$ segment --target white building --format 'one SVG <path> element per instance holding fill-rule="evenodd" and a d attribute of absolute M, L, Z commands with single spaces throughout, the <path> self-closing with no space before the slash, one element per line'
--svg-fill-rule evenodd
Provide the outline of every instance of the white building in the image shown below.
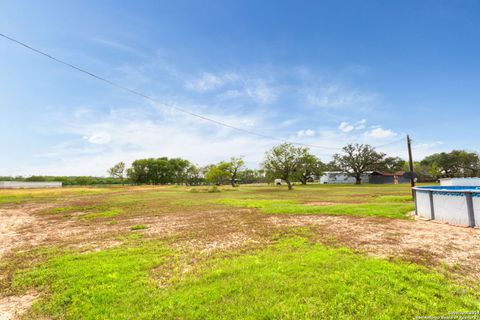
<path fill-rule="evenodd" d="M 440 179 L 440 185 L 443 186 L 480 186 L 480 178 L 477 178 L 474 177 L 470 178 L 448 178 Z"/>
<path fill-rule="evenodd" d="M 320 178 L 320 184 L 355 184 L 356 180 L 355 177 L 350 176 L 342 172 L 338 171 L 331 171 L 329 172 L 324 172 L 324 173 Z M 366 173 L 361 176 L 361 183 L 368 183 L 369 181 L 369 173 Z"/>
<path fill-rule="evenodd" d="M 32 188 L 58 188 L 62 187 L 62 182 L 33 182 L 13 181 L 0 181 L 0 189 L 11 189 Z"/>

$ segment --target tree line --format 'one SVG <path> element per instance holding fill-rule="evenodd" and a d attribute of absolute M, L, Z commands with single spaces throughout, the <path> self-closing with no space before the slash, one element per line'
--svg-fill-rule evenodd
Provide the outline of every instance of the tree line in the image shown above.
<path fill-rule="evenodd" d="M 196 185 L 209 184 L 229 184 L 235 187 L 239 184 L 260 183 L 272 182 L 276 179 L 283 179 L 291 190 L 293 181 L 304 184 L 321 175 L 326 171 L 339 171 L 355 178 L 357 184 L 361 183 L 361 178 L 364 173 L 370 171 L 381 171 L 385 172 L 408 171 L 408 165 L 405 160 L 398 157 L 390 157 L 367 144 L 350 144 L 342 148 L 341 152 L 334 154 L 331 162 L 325 163 L 310 152 L 309 148 L 303 147 L 298 147 L 288 143 L 283 143 L 267 151 L 259 169 L 247 169 L 243 157 L 233 157 L 228 160 L 204 166 L 199 166 L 185 159 L 161 157 L 135 160 L 128 169 L 124 162 L 120 162 L 108 170 L 109 177 L 71 176 L 60 176 L 0 177 L 1 181 L 60 181 L 65 185 L 126 184 L 149 184 L 153 185 L 168 184 Z M 454 150 L 450 152 L 437 153 L 427 156 L 422 160 L 414 163 L 414 170 L 417 174 L 420 181 L 433 181 L 440 178 L 453 177 L 480 177 L 480 158 L 478 153 L 461 150 Z"/>
<path fill-rule="evenodd" d="M 89 185 L 100 185 L 119 184 L 123 183 L 121 180 L 113 177 L 105 177 L 83 176 L 46 176 L 36 175 L 28 177 L 18 176 L 0 176 L 0 181 L 9 181 L 32 182 L 62 182 L 62 184 L 66 186 Z"/>

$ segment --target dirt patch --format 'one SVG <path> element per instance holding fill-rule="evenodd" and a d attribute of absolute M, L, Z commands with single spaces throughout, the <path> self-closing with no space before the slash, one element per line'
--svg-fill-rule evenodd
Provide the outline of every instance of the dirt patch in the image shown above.
<path fill-rule="evenodd" d="M 87 222 L 64 218 L 60 215 L 45 215 L 37 214 L 48 208 L 52 205 L 40 204 L 29 204 L 20 206 L 0 209 L 0 258 L 15 250 L 26 249 L 42 245 L 69 245 L 73 247 L 77 247 L 81 245 L 89 246 L 93 243 L 97 243 L 97 247 L 99 247 L 99 238 L 103 238 L 110 232 L 114 231 L 112 226 L 101 224 L 92 225 Z"/>
<path fill-rule="evenodd" d="M 11 296 L 0 298 L 0 320 L 10 320 L 19 319 L 21 315 L 25 312 L 30 308 L 34 301 L 38 296 L 38 294 L 34 293 L 24 295 L 20 296 Z"/>
<path fill-rule="evenodd" d="M 25 206 L 18 208 L 0 209 L 0 257 L 2 256 L 13 248 L 25 244 L 25 239 L 21 233 L 20 230 L 26 227 L 35 225 L 37 221 L 36 217 L 30 213 L 33 211 L 42 209 L 42 207 L 38 206 Z"/>

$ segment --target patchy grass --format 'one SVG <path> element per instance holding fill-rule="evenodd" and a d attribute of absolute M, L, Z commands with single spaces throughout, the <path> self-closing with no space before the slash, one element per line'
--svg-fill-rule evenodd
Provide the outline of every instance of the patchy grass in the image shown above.
<path fill-rule="evenodd" d="M 81 254 L 72 252 L 53 257 L 45 264 L 17 272 L 13 284 L 18 291 L 34 287 L 46 294 L 35 304 L 29 313 L 30 317 L 48 316 L 57 319 L 306 319 L 402 319 L 425 315 L 444 315 L 452 311 L 471 311 L 480 309 L 479 302 L 472 292 L 451 282 L 441 275 L 416 265 L 382 260 L 363 256 L 342 248 L 330 248 L 310 242 L 304 237 L 289 237 L 268 248 L 247 253 L 214 258 L 195 267 L 196 271 L 182 277 L 171 272 L 172 264 L 178 263 L 178 254 L 168 249 L 159 242 L 152 241 L 95 252 Z M 161 283 L 155 282 L 153 276 L 165 279 Z"/>
<path fill-rule="evenodd" d="M 318 206 L 305 205 L 293 200 L 268 200 L 246 199 L 222 199 L 215 202 L 236 207 L 259 208 L 263 213 L 272 214 L 316 214 L 339 215 L 377 216 L 392 218 L 408 219 L 407 213 L 415 209 L 413 203 L 374 203 L 352 204 L 345 204 Z"/>
<path fill-rule="evenodd" d="M 132 226 L 131 225 L 130 230 L 134 231 L 136 230 L 140 230 L 147 229 L 147 226 L 143 224 L 140 224 L 136 225 Z"/>
<path fill-rule="evenodd" d="M 238 188 L 220 187 L 221 192 L 208 192 L 209 187 L 196 187 L 198 192 L 184 186 L 153 186 L 117 188 L 113 191 L 89 193 L 89 189 L 81 191 L 71 188 L 49 194 L 24 190 L 0 194 L 23 198 L 19 203 L 39 203 L 38 210 L 29 204 L 25 213 L 37 222 L 21 226 L 11 238 L 1 238 L 7 244 L 10 239 L 28 240 L 3 257 L 0 266 L 0 295 L 25 293 L 34 288 L 41 293 L 40 298 L 23 318 L 58 319 L 393 319 L 413 318 L 424 315 L 446 315 L 449 311 L 480 310 L 479 299 L 475 290 L 461 286 L 468 283 L 454 276 L 467 277 L 464 261 L 469 265 L 478 265 L 474 235 L 461 231 L 454 232 L 455 237 L 436 239 L 430 231 L 421 228 L 403 229 L 419 224 L 408 221 L 380 219 L 352 219 L 328 217 L 306 217 L 268 216 L 264 214 L 291 215 L 330 215 L 375 216 L 404 219 L 413 206 L 409 185 L 374 186 L 322 185 L 295 186 L 293 191 L 266 185 L 243 185 Z M 389 261 L 370 257 L 345 249 L 344 245 L 376 255 L 392 257 Z M 11 205 L 16 202 L 5 202 L 5 212 L 22 213 L 23 206 Z M 453 256 L 460 264 L 457 269 L 449 265 L 438 266 L 435 259 L 449 262 Z M 459 254 L 450 254 L 463 244 L 469 240 L 468 250 Z M 417 242 L 404 247 L 405 237 L 415 236 Z M 306 226 L 306 233 L 292 232 L 298 225 Z M 32 245 L 37 232 L 44 238 Z M 478 288 L 478 280 L 468 280 L 473 288 Z M 405 258 L 414 263 L 401 262 L 394 257 Z M 347 224 L 343 229 L 335 222 L 340 220 Z M 51 231 L 60 225 L 64 227 L 57 233 Z M 241 210 L 235 208 L 255 208 L 259 210 Z M 473 268 L 468 275 L 478 275 Z M 318 220 L 323 224 L 309 223 Z"/>
<path fill-rule="evenodd" d="M 52 215 L 61 214 L 65 217 L 69 217 L 73 214 L 77 214 L 78 218 L 84 219 L 88 219 L 107 218 L 114 217 L 123 213 L 123 211 L 119 208 L 111 208 L 106 205 L 71 205 L 71 206 L 51 208 L 45 210 L 41 213 L 48 215 Z"/>
<path fill-rule="evenodd" d="M 68 198 L 84 196 L 107 194 L 119 192 L 123 190 L 119 188 L 109 188 L 87 187 L 77 187 L 75 188 L 35 189 L 6 189 L 0 190 L 0 205 L 5 204 L 18 204 L 36 201 L 37 202 L 42 202 L 54 200 L 61 198 L 68 199 Z"/>

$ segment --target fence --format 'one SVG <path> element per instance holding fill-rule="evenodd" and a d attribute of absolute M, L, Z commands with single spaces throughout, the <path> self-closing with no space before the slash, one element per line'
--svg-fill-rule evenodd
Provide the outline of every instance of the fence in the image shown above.
<path fill-rule="evenodd" d="M 414 187 L 415 197 L 416 214 L 427 219 L 437 220 L 453 224 L 474 227 L 480 226 L 480 187 L 458 186 L 431 186 L 429 187 Z"/>

